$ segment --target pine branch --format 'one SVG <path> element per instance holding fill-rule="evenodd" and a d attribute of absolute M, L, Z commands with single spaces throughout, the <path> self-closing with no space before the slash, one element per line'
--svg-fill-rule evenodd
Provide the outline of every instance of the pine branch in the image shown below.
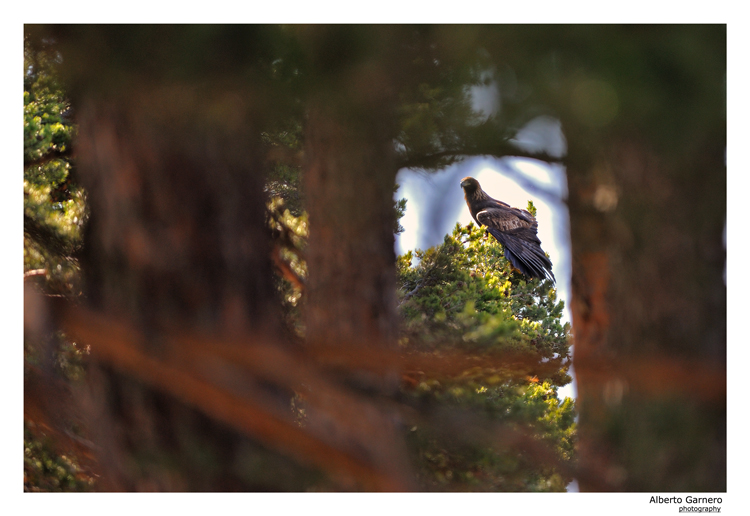
<path fill-rule="evenodd" d="M 39 244 L 46 250 L 58 256 L 65 257 L 69 256 L 77 250 L 78 244 L 64 238 L 57 234 L 53 229 L 28 215 L 24 215 L 24 234 Z"/>
<path fill-rule="evenodd" d="M 56 150 L 52 150 L 47 153 L 42 157 L 34 160 L 24 160 L 24 170 L 34 166 L 41 166 L 53 161 L 60 159 L 71 158 L 73 157 L 73 151 L 71 146 L 68 146 L 64 151 Z"/>
<path fill-rule="evenodd" d="M 399 306 L 407 301 L 417 293 L 425 285 L 426 281 L 428 278 L 428 276 L 425 276 L 416 286 L 413 290 L 409 291 L 404 297 L 399 304 Z"/>
<path fill-rule="evenodd" d="M 432 278 L 432 274 L 437 268 L 439 264 L 438 260 L 443 250 L 443 246 L 440 246 L 432 264 L 428 267 L 421 281 L 418 282 L 414 289 L 413 289 L 406 294 L 403 299 L 399 302 L 398 306 L 400 306 L 407 301 L 421 290 Z"/>
<path fill-rule="evenodd" d="M 35 269 L 24 272 L 24 280 L 30 277 L 45 275 L 47 274 L 47 270 L 43 268 L 41 269 Z"/>
<path fill-rule="evenodd" d="M 399 168 L 426 169 L 434 168 L 441 165 L 441 160 L 450 159 L 456 160 L 471 156 L 478 156 L 482 155 L 491 156 L 498 158 L 508 157 L 527 158 L 552 163 L 565 164 L 565 159 L 542 152 L 529 152 L 507 143 L 496 144 L 488 147 L 478 145 L 463 147 L 459 149 L 450 149 L 435 153 L 412 157 L 408 157 L 402 160 L 398 165 Z"/>
<path fill-rule="evenodd" d="M 291 267 L 291 265 L 284 260 L 281 255 L 281 246 L 275 246 L 271 256 L 274 264 L 281 275 L 283 277 L 289 281 L 295 288 L 303 292 L 305 291 L 304 279 L 299 276 Z M 295 252 L 299 252 L 295 248 L 292 248 Z"/>

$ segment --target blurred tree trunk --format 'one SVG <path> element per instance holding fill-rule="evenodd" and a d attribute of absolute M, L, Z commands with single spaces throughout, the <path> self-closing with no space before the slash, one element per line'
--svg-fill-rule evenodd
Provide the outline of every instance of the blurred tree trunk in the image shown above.
<path fill-rule="evenodd" d="M 403 439 L 393 419 L 363 397 L 342 390 L 287 349 L 280 327 L 280 302 L 276 299 L 264 191 L 266 149 L 259 143 L 265 120 L 283 116 L 261 100 L 270 98 L 262 57 L 254 54 L 267 43 L 261 29 L 210 27 L 135 28 L 67 27 L 58 30 L 80 127 L 76 148 L 81 185 L 87 190 L 90 214 L 82 260 L 89 320 L 77 322 L 89 334 L 96 359 L 90 373 L 91 395 L 87 400 L 94 440 L 100 447 L 104 490 L 299 490 L 313 484 L 327 486 L 318 474 L 296 464 L 296 459 L 333 473 L 336 488 L 400 490 L 412 483 Z M 383 115 L 385 102 L 372 101 L 365 87 L 365 100 L 336 107 L 338 96 L 323 96 L 310 112 L 305 176 L 311 229 L 306 258 L 310 277 L 306 290 L 308 339 L 315 343 L 388 345 L 396 331 L 393 185 L 395 178 L 391 118 Z M 302 430 L 290 405 L 293 395 L 303 392 L 306 424 Z M 120 322 L 109 336 L 93 313 Z M 213 61 L 191 51 L 200 40 Z M 366 66 L 357 80 L 378 79 Z M 221 346 L 223 341 L 237 347 L 236 353 Z M 226 362 L 226 352 L 241 363 Z"/>
<path fill-rule="evenodd" d="M 400 58 L 398 44 L 408 31 L 388 26 L 332 26 L 328 27 L 306 27 L 298 31 L 312 65 L 309 79 L 312 93 L 307 113 L 305 142 L 306 164 L 304 174 L 310 230 L 306 259 L 309 267 L 306 307 L 306 337 L 312 344 L 381 345 L 394 341 L 398 322 L 395 299 L 395 270 L 393 194 L 397 169 L 395 158 L 394 137 L 396 133 L 395 108 L 398 102 Z"/>
<path fill-rule="evenodd" d="M 353 116 L 343 115 L 330 105 L 319 104 L 309 111 L 305 139 L 306 166 L 304 170 L 306 208 L 309 218 L 309 236 L 305 254 L 308 270 L 305 294 L 305 339 L 307 345 L 351 349 L 365 346 L 386 347 L 394 345 L 398 322 L 395 299 L 395 274 L 393 186 L 395 182 L 395 167 L 393 163 L 393 145 L 384 122 L 383 111 L 372 110 Z M 385 418 L 379 409 L 362 398 L 356 407 L 342 414 L 348 425 L 332 426 L 328 415 L 312 407 L 306 408 L 306 430 L 332 440 L 381 471 L 387 471 L 395 483 L 387 489 L 403 490 L 413 483 L 404 440 L 393 414 Z M 396 388 L 379 375 L 356 371 L 345 375 L 348 385 L 377 390 Z M 361 436 L 369 436 L 356 447 L 351 436 L 353 430 Z"/>
<path fill-rule="evenodd" d="M 723 233 L 726 222 L 726 26 L 565 25 L 536 27 L 506 27 L 489 33 L 487 44 L 535 89 L 536 104 L 561 120 L 568 151 L 565 160 L 569 191 L 572 264 L 572 304 L 575 372 L 578 385 L 580 488 L 589 491 L 721 491 L 726 489 L 726 255 Z"/>
<path fill-rule="evenodd" d="M 726 284 L 723 276 L 726 256 L 722 235 L 726 219 L 726 171 L 724 161 L 726 143 L 721 111 L 707 121 L 701 138 L 692 140 L 688 149 L 683 142 L 689 140 L 687 130 L 672 150 L 659 150 L 654 142 L 633 134 L 612 138 L 594 158 L 571 137 L 569 173 L 573 271 L 573 321 L 578 392 L 580 460 L 582 490 L 646 491 L 726 491 Z"/>
<path fill-rule="evenodd" d="M 370 346 L 381 349 L 394 346 L 399 322 L 396 305 L 394 232 L 395 216 L 393 197 L 397 169 L 394 142 L 398 61 L 392 54 L 397 37 L 387 37 L 392 28 L 342 26 L 305 28 L 299 31 L 313 66 L 309 78 L 311 93 L 305 123 L 305 161 L 303 175 L 309 226 L 309 236 L 305 254 L 308 271 L 305 293 L 305 341 L 310 346 L 353 348 Z M 351 421 L 348 428 L 332 428 L 327 415 L 309 406 L 307 413 L 307 429 L 322 435 L 327 434 L 364 461 L 389 474 L 397 490 L 413 488 L 413 477 L 403 435 L 397 422 L 400 418 L 388 410 L 379 409 L 362 398 L 361 403 L 344 418 Z M 376 375 L 359 370 L 346 374 L 345 383 L 367 390 L 390 391 L 398 387 L 396 375 Z M 358 446 L 352 446 L 351 431 L 358 427 L 360 435 L 368 437 Z"/>
<path fill-rule="evenodd" d="M 655 156 L 643 143 L 623 142 L 613 145 L 606 159 L 585 170 L 569 170 L 573 266 L 575 353 L 580 419 L 581 469 L 599 473 L 604 483 L 581 481 L 582 490 L 610 489 L 628 491 L 726 491 L 726 397 L 724 373 L 726 361 L 726 287 L 723 277 L 725 254 L 722 238 L 725 209 L 724 143 L 708 140 L 692 163 L 670 163 Z"/>
<path fill-rule="evenodd" d="M 83 259 L 88 307 L 135 322 L 145 337 L 141 351 L 155 358 L 166 353 L 160 342 L 160 332 L 177 328 L 221 335 L 248 334 L 260 339 L 277 334 L 277 327 L 268 234 L 265 227 L 262 166 L 249 119 L 243 128 L 212 125 L 208 114 L 194 107 L 223 101 L 207 92 L 197 104 L 189 85 L 170 89 L 151 88 L 105 101 L 86 100 L 79 105 L 80 133 L 78 143 L 80 178 L 87 191 L 91 213 Z M 230 470 L 243 445 L 239 436 L 190 408 L 104 365 L 90 374 L 93 382 L 96 442 L 104 447 L 105 488 L 121 490 L 244 490 L 263 487 L 249 485 Z M 205 462 L 190 460 L 202 452 Z M 236 138 L 239 130 L 246 138 Z"/>
<path fill-rule="evenodd" d="M 306 141 L 307 166 L 305 172 L 308 212 L 310 220 L 310 234 L 306 257 L 309 269 L 306 306 L 307 339 L 310 343 L 319 344 L 358 346 L 363 345 L 386 345 L 393 342 L 398 324 L 395 299 L 394 209 L 392 200 L 395 171 L 393 144 L 387 127 L 383 127 L 383 113 L 373 109 L 367 118 L 351 119 L 337 116 L 323 107 L 313 111 L 310 115 Z"/>
<path fill-rule="evenodd" d="M 251 336 L 251 344 L 278 337 L 280 320 L 276 301 L 264 196 L 264 152 L 259 140 L 260 109 L 253 103 L 253 83 L 222 75 L 221 62 L 202 64 L 199 54 L 182 60 L 201 36 L 213 37 L 210 27 L 202 34 L 200 28 L 98 27 L 57 27 L 79 126 L 76 151 L 78 176 L 86 192 L 90 213 L 82 259 L 86 307 L 124 325 L 101 331 L 90 344 L 95 354 L 111 348 L 120 350 L 115 359 L 93 360 L 89 374 L 90 394 L 86 399 L 92 440 L 100 447 L 99 458 L 103 473 L 99 488 L 105 490 L 213 491 L 299 489 L 301 484 L 293 461 L 275 460 L 264 476 L 247 470 L 253 459 L 261 462 L 274 455 L 216 417 L 197 409 L 193 398 L 168 393 L 171 387 L 180 392 L 174 365 L 191 361 L 190 353 L 164 339 L 169 333 L 215 336 Z M 205 360 L 197 362 L 198 378 L 236 388 L 245 382 L 237 373 Z M 226 56 L 243 44 L 251 54 L 253 41 L 233 40 L 228 32 L 220 32 L 212 43 Z M 283 407 L 289 412 L 290 393 L 277 393 Z M 167 364 L 163 372 L 134 365 Z M 82 323 L 93 329 L 93 318 Z"/>

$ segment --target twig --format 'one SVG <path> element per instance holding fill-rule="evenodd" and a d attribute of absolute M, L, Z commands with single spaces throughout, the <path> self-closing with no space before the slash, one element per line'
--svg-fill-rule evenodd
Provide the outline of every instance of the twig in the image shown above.
<path fill-rule="evenodd" d="M 43 269 L 35 269 L 24 272 L 24 280 L 28 279 L 28 278 L 37 276 L 46 275 L 47 274 L 47 270 L 42 268 Z"/>
<path fill-rule="evenodd" d="M 438 164 L 442 159 L 447 158 L 461 159 L 467 157 L 485 155 L 500 158 L 508 157 L 525 158 L 533 159 L 550 163 L 565 164 L 565 159 L 542 152 L 532 152 L 524 151 L 510 144 L 501 144 L 491 148 L 489 147 L 484 148 L 480 147 L 469 147 L 458 149 L 451 149 L 426 155 L 410 158 L 406 158 L 399 163 L 399 168 L 410 168 L 414 169 L 425 168 L 432 168 Z"/>
<path fill-rule="evenodd" d="M 277 269 L 283 277 L 292 283 L 295 288 L 303 292 L 305 289 L 304 281 L 281 256 L 281 247 L 277 245 L 272 253 L 272 260 Z"/>
<path fill-rule="evenodd" d="M 423 287 L 426 282 L 427 278 L 427 276 L 425 276 L 416 286 L 416 287 L 407 293 L 401 301 L 400 300 L 399 306 L 408 300 L 413 296 Z"/>
<path fill-rule="evenodd" d="M 68 147 L 65 151 L 53 150 L 51 151 L 39 159 L 26 161 L 24 163 L 24 170 L 34 166 L 41 166 L 52 161 L 60 159 L 71 158 L 73 157 L 72 147 Z"/>

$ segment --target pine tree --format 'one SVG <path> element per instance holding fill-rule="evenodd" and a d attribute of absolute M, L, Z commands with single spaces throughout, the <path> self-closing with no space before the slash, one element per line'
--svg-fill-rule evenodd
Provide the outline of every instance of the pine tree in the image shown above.
<path fill-rule="evenodd" d="M 420 481 L 425 489 L 540 491 L 563 490 L 571 479 L 575 440 L 574 401 L 569 398 L 559 401 L 556 389 L 570 382 L 570 325 L 560 321 L 564 304 L 556 299 L 556 290 L 550 281 L 528 280 L 513 270 L 502 254 L 502 248 L 482 229 L 472 223 L 467 226 L 457 225 L 441 245 L 425 250 L 409 251 L 398 260 L 402 328 L 399 346 L 406 352 L 427 352 L 439 356 L 456 352 L 474 358 L 473 367 L 443 375 L 415 372 L 404 385 L 404 393 L 409 402 L 429 412 L 463 414 L 476 423 L 479 414 L 499 427 L 532 435 L 551 450 L 558 468 L 520 453 L 521 443 L 491 443 L 467 421 L 460 432 L 445 432 L 445 422 L 428 419 L 413 427 L 410 443 L 420 465 Z"/>

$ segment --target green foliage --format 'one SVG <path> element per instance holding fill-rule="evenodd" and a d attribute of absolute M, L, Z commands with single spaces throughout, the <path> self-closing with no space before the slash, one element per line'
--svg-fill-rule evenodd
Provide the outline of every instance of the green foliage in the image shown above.
<path fill-rule="evenodd" d="M 81 242 L 81 230 L 86 217 L 84 192 L 78 187 L 73 178 L 73 165 L 69 155 L 75 128 L 68 116 L 70 107 L 57 80 L 55 71 L 59 58 L 54 51 L 45 47 L 35 48 L 27 40 L 25 48 L 24 95 L 24 271 L 36 270 L 43 271 L 45 277 L 44 288 L 53 294 L 73 295 L 78 292 L 75 282 L 79 269 L 74 255 Z"/>
<path fill-rule="evenodd" d="M 266 182 L 266 192 L 269 199 L 281 199 L 293 215 L 299 216 L 303 213 L 304 197 L 303 199 L 301 180 L 301 169 L 297 167 L 281 164 L 275 164 L 272 168 Z"/>
<path fill-rule="evenodd" d="M 419 168 L 426 170 L 439 170 L 461 159 L 468 154 L 481 153 L 491 153 L 491 147 L 499 142 L 504 143 L 513 136 L 514 130 L 504 123 L 500 123 L 492 117 L 488 118 L 473 109 L 471 92 L 473 87 L 488 85 L 494 65 L 488 61 L 486 53 L 474 47 L 464 45 L 460 38 L 474 39 L 476 35 L 474 29 L 465 27 L 457 28 L 451 35 L 441 27 L 421 27 L 413 31 L 411 41 L 404 46 L 403 52 L 409 76 L 414 80 L 400 90 L 396 109 L 399 125 L 397 140 L 397 150 L 403 166 Z"/>
<path fill-rule="evenodd" d="M 420 375 L 412 384 L 404 383 L 403 392 L 405 402 L 455 417 L 467 411 L 485 418 L 477 423 L 478 428 L 495 424 L 525 433 L 547 446 L 560 463 L 571 465 L 575 460 L 575 408 L 573 399 L 558 400 L 557 389 L 572 381 L 568 373 L 570 326 L 559 321 L 565 304 L 557 299 L 554 285 L 548 280 L 528 280 L 513 269 L 504 257 L 502 248 L 478 226 L 457 226 L 440 246 L 423 251 L 410 251 L 399 257 L 397 263 L 402 323 L 400 347 L 406 353 L 417 351 L 439 354 L 457 350 L 477 356 L 477 366 L 454 376 Z M 572 478 L 546 464 L 538 464 L 518 451 L 492 446 L 470 431 L 457 433 L 466 437 L 457 441 L 454 433 L 441 431 L 441 423 L 428 419 L 410 429 L 408 436 L 422 488 L 431 490 L 563 491 Z M 269 202 L 270 223 L 279 243 L 285 242 L 280 251 L 285 262 L 303 281 L 307 273 L 303 255 L 307 233 L 307 215 L 294 216 L 279 198 Z M 538 360 L 559 359 L 561 365 L 544 378 L 530 376 L 516 364 L 500 367 L 482 366 L 482 357 L 509 352 Z M 282 276 L 278 283 L 289 325 L 298 336 L 304 336 L 301 314 L 304 292 Z M 293 407 L 300 418 L 305 415 Z"/>
<path fill-rule="evenodd" d="M 570 382 L 569 324 L 560 322 L 564 303 L 557 300 L 554 285 L 548 280 L 529 280 L 513 270 L 503 255 L 502 248 L 480 228 L 472 224 L 464 227 L 457 224 L 441 245 L 422 251 L 410 251 L 398 258 L 398 275 L 401 295 L 400 306 L 403 322 L 400 346 L 406 351 L 418 350 L 438 354 L 456 350 L 478 357 L 477 366 L 455 375 L 438 377 L 421 374 L 404 387 L 407 400 L 451 413 L 469 411 L 499 425 L 529 434 L 552 449 L 559 463 L 570 464 L 574 461 L 575 421 L 574 401 L 569 398 L 559 401 L 556 389 Z M 430 421 L 412 428 L 410 443 L 420 465 L 420 480 L 426 489 L 461 490 L 562 491 L 571 479 L 548 465 L 538 464 L 512 450 L 501 447 L 494 449 L 467 430 L 465 441 L 441 435 L 441 423 Z M 482 365 L 482 357 L 504 353 L 541 361 L 558 360 L 559 366 L 543 379 L 525 374 L 523 366 L 489 367 Z"/>
<path fill-rule="evenodd" d="M 395 235 L 402 233 L 405 229 L 400 223 L 400 219 L 405 215 L 406 209 L 407 199 L 403 198 L 398 200 L 394 200 L 394 209 L 396 213 L 395 217 L 394 232 Z M 395 190 L 399 189 L 397 184 Z"/>
<path fill-rule="evenodd" d="M 34 423 L 27 423 L 24 429 L 24 490 L 34 492 L 61 492 L 90 491 L 94 485 L 94 479 L 81 468 L 75 458 L 60 453 L 55 448 L 52 440 L 46 436 L 38 437 L 39 432 L 32 433 L 29 427 L 35 427 Z"/>
<path fill-rule="evenodd" d="M 560 463 L 571 465 L 575 459 L 575 413 L 573 399 L 567 398 L 561 402 L 557 397 L 557 389 L 546 382 L 512 389 L 490 388 L 478 388 L 472 402 L 467 399 L 450 402 L 442 399 L 444 417 L 463 418 L 464 424 L 452 429 L 450 434 L 435 421 L 413 427 L 409 434 L 409 443 L 416 458 L 420 483 L 427 490 L 478 491 L 563 491 L 572 478 L 546 464 L 540 464 L 526 452 L 501 445 L 493 445 L 492 436 L 502 436 L 504 432 L 524 432 L 534 441 L 546 445 Z M 498 425 L 492 428 L 489 438 L 476 428 L 486 428 L 492 424 Z M 466 412 L 468 407 L 475 413 L 484 408 L 484 419 L 480 420 L 471 412 Z"/>
<path fill-rule="evenodd" d="M 74 164 L 71 158 L 71 146 L 75 133 L 75 126 L 70 118 L 70 106 L 57 79 L 56 69 L 61 57 L 43 42 L 34 47 L 27 39 L 24 50 L 24 265 L 24 272 L 29 274 L 27 282 L 33 281 L 45 294 L 73 297 L 79 294 L 78 278 L 81 272 L 75 255 L 82 241 L 82 228 L 86 218 L 85 195 L 74 179 Z M 93 487 L 94 479 L 83 472 L 74 453 L 59 447 L 59 442 L 45 433 L 44 426 L 27 419 L 24 424 L 24 489 L 28 491 L 86 491 Z M 33 368 L 48 359 L 43 355 L 51 353 L 54 374 L 64 382 L 79 382 L 85 376 L 85 356 L 88 352 L 58 332 L 47 339 L 50 350 L 43 351 L 38 342 L 25 342 L 24 351 L 25 364 Z"/>
<path fill-rule="evenodd" d="M 298 119 L 290 118 L 282 126 L 261 133 L 261 141 L 269 147 L 271 156 L 275 158 L 275 162 L 270 169 L 265 186 L 267 197 L 271 199 L 281 199 L 293 215 L 300 216 L 304 209 L 304 199 L 301 178 L 301 167 L 295 163 L 301 160 L 302 150 L 302 124 Z"/>
<path fill-rule="evenodd" d="M 515 271 L 503 255 L 502 247 L 480 228 L 472 223 L 464 227 L 457 224 L 452 233 L 445 237 L 443 244 L 424 251 L 410 251 L 398 258 L 397 265 L 402 297 L 401 308 L 404 319 L 404 338 L 414 337 L 420 346 L 438 346 L 442 343 L 460 340 L 463 346 L 475 349 L 532 351 L 545 358 L 569 357 L 569 324 L 560 324 L 564 302 L 558 301 L 555 286 L 548 280 L 529 280 Z M 561 386 L 570 381 L 563 375 L 556 383 Z"/>
<path fill-rule="evenodd" d="M 72 383 L 85 380 L 86 366 L 86 357 L 90 351 L 88 347 L 83 347 L 67 338 L 62 332 L 58 332 L 56 337 L 58 344 L 56 359 L 56 365 L 62 376 Z"/>
<path fill-rule="evenodd" d="M 413 90 L 402 92 L 399 110 L 401 128 L 398 139 L 404 157 L 434 155 L 445 149 L 454 147 L 460 139 L 453 126 L 458 119 L 467 124 L 479 122 L 472 110 L 464 81 L 450 76 L 437 83 L 420 83 Z M 430 164 L 427 168 L 435 170 L 446 167 L 455 161 L 454 156 L 447 156 Z M 421 59 L 414 65 L 423 68 L 435 68 L 435 70 L 423 70 L 431 75 L 440 73 L 440 67 L 433 63 L 424 63 Z M 461 75 L 460 72 L 449 75 Z"/>
<path fill-rule="evenodd" d="M 277 197 L 268 202 L 269 224 L 276 244 L 274 252 L 279 272 L 276 282 L 277 295 L 280 300 L 287 327 L 293 335 L 304 337 L 304 327 L 301 314 L 303 295 L 303 284 L 307 275 L 307 267 L 304 255 L 308 233 L 308 220 L 307 213 L 303 212 L 299 215 L 294 215 L 286 206 L 284 201 L 281 197 Z"/>

